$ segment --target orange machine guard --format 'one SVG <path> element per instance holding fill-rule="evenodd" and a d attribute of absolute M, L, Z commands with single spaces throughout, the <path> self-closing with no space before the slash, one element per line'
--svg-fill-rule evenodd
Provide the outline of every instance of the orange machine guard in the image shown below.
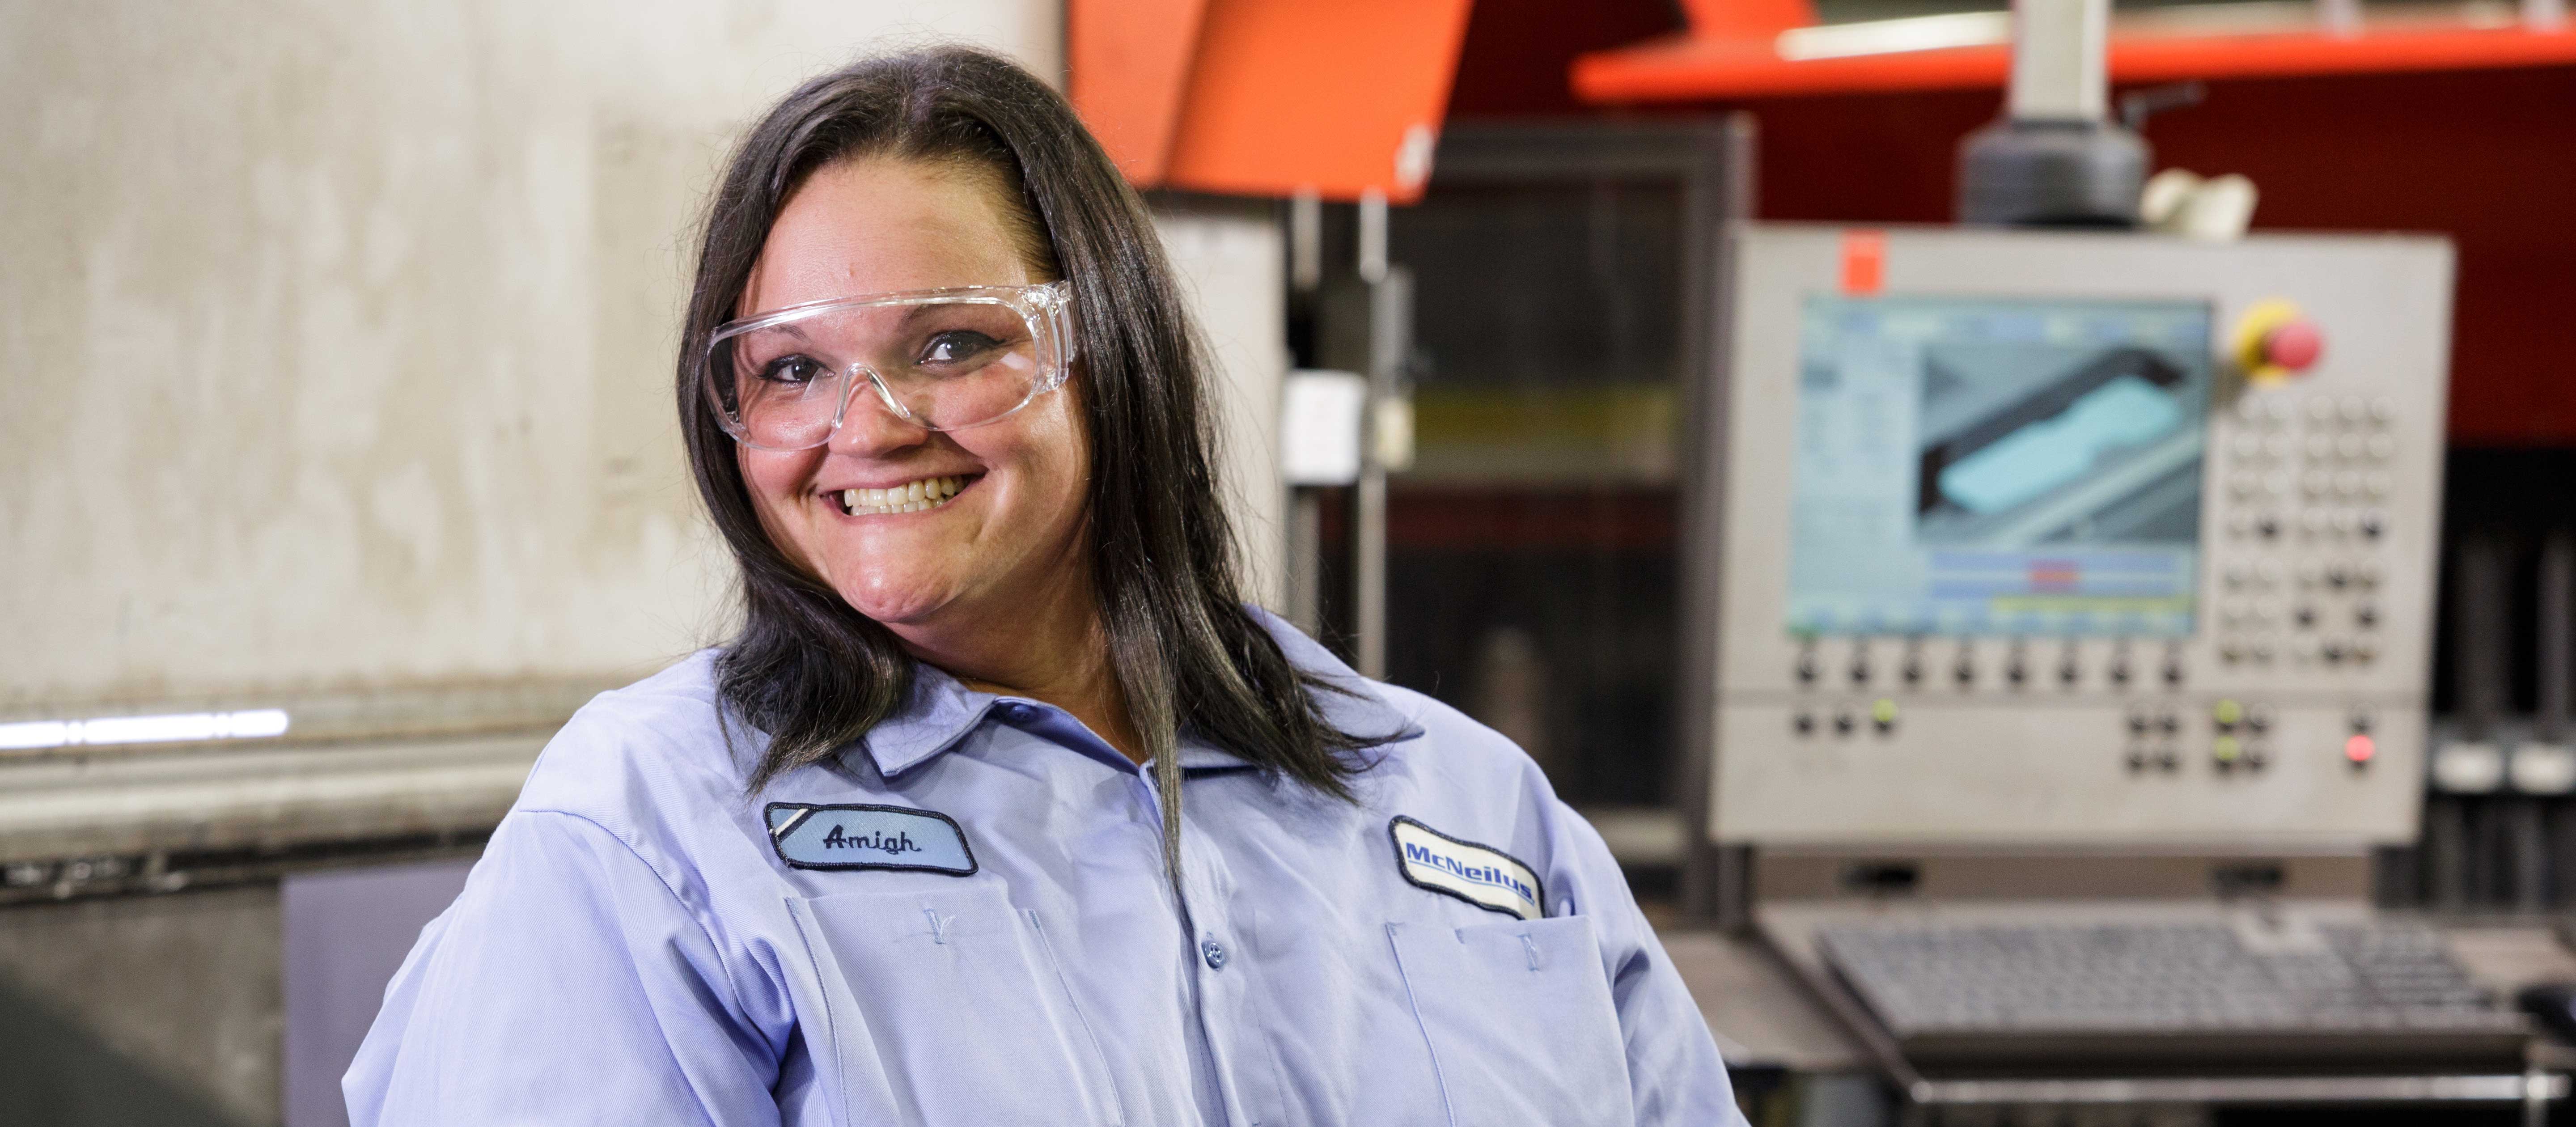
<path fill-rule="evenodd" d="M 1400 204 L 1419 197 L 1453 81 L 1470 0 L 1069 0 L 1070 93 L 1077 108 L 1132 181 L 1141 186 L 1282 197 L 1303 190 L 1346 201 L 1373 190 Z"/>

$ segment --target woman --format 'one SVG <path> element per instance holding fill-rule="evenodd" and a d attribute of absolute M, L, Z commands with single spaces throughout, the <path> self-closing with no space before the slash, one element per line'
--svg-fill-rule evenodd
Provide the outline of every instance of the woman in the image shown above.
<path fill-rule="evenodd" d="M 742 568 L 743 628 L 731 642 L 589 704 L 550 743 L 456 904 L 422 933 L 344 1085 L 356 1124 L 1699 1124 L 1740 1121 L 1710 1036 L 1601 842 L 1510 743 L 1426 697 L 1360 679 L 1309 639 L 1241 603 L 1208 451 L 1202 361 L 1146 211 L 1059 96 L 1004 60 L 952 48 L 865 62 L 802 86 L 748 134 L 711 203 L 679 362 L 679 406 L 699 491 Z"/>

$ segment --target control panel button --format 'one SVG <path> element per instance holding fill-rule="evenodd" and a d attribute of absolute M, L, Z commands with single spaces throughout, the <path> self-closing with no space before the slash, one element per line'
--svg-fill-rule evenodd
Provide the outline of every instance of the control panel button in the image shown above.
<path fill-rule="evenodd" d="M 2322 354 L 2324 346 L 2322 334 L 2313 323 L 2292 313 L 2292 318 L 2279 324 L 2263 336 L 2261 346 L 2262 357 L 2268 366 L 2275 366 L 2293 372 L 2303 372 L 2315 364 Z"/>
<path fill-rule="evenodd" d="M 1879 734 L 1887 734 L 1893 732 L 1898 716 L 1898 705 L 1892 698 L 1880 698 L 1872 703 L 1870 713 L 1872 722 Z"/>
<path fill-rule="evenodd" d="M 2221 733 L 2232 732 L 2245 717 L 2244 709 L 2239 702 L 2231 698 L 2222 698 L 2215 703 L 2212 710 L 2212 719 Z"/>
<path fill-rule="evenodd" d="M 2220 769 L 2225 770 L 2234 767 L 2242 754 L 2242 744 L 2235 736 L 2219 736 L 2213 740 L 2211 752 L 2213 760 Z"/>
<path fill-rule="evenodd" d="M 2323 333 L 2290 302 L 2276 299 L 2259 303 L 2238 323 L 2236 358 L 2255 386 L 2279 385 L 2300 377 L 2316 364 L 2324 352 Z M 2314 404 L 2330 413 L 2335 405 L 2320 398 Z"/>

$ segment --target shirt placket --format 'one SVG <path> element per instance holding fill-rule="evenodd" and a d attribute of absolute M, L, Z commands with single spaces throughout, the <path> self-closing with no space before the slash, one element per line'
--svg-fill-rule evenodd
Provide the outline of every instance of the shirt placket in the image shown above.
<path fill-rule="evenodd" d="M 1229 905 L 1233 903 L 1233 878 L 1213 840 L 1195 824 L 1199 819 L 1190 802 L 1184 801 L 1181 830 L 1182 883 L 1181 904 L 1182 923 L 1189 938 L 1196 1030 L 1214 1073 L 1213 1081 L 1229 1123 L 1256 1127 L 1273 1120 L 1266 1112 L 1275 1105 L 1275 1095 L 1260 1079 L 1258 1047 L 1249 1042 L 1258 1033 L 1247 1019 L 1253 965 L 1244 957 L 1247 945 Z M 1148 800 L 1156 797 L 1151 770 L 1142 772 Z"/>

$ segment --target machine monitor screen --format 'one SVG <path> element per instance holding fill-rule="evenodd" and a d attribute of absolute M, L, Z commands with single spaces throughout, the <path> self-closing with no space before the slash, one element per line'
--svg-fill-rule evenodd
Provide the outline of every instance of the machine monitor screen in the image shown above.
<path fill-rule="evenodd" d="M 1788 618 L 1793 633 L 1856 633 L 2176 636 L 2191 632 L 2195 607 L 2203 454 L 2212 375 L 2210 307 L 2193 302 L 1816 297 L 1802 311 Z"/>

